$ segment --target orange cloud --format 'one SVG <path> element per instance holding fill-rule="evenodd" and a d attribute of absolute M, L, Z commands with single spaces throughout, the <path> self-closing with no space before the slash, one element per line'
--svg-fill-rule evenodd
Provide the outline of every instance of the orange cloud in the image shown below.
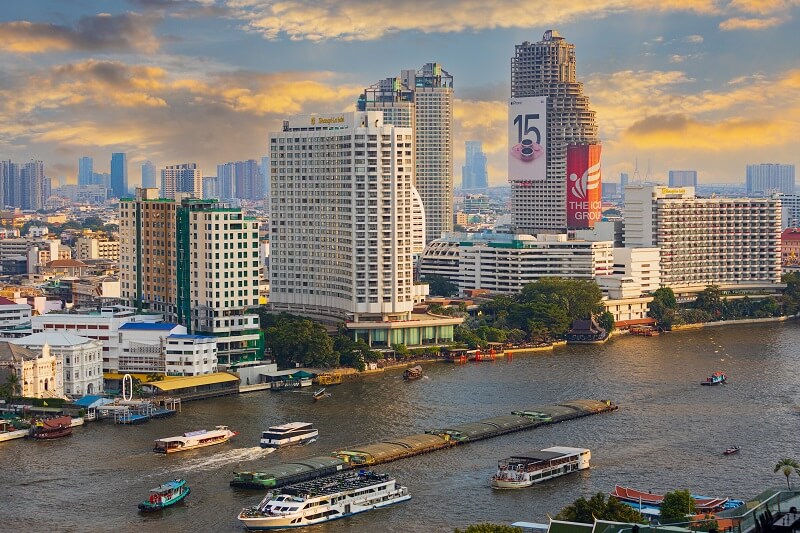
<path fill-rule="evenodd" d="M 747 30 L 758 31 L 778 26 L 785 22 L 786 20 L 779 17 L 772 17 L 763 19 L 757 18 L 743 18 L 736 17 L 725 20 L 719 24 L 719 28 L 724 31 Z"/>

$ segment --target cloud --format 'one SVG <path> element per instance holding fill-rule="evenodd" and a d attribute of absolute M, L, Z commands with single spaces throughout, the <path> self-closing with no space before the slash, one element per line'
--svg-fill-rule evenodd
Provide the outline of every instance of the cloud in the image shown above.
<path fill-rule="evenodd" d="M 754 31 L 767 29 L 778 26 L 787 21 L 785 19 L 778 17 L 774 17 L 762 19 L 758 18 L 743 18 L 736 17 L 725 20 L 719 24 L 719 28 L 724 31 L 746 30 L 750 30 Z"/>
<path fill-rule="evenodd" d="M 684 42 L 691 44 L 702 44 L 704 41 L 704 37 L 701 35 L 690 35 L 683 38 Z"/>
<path fill-rule="evenodd" d="M 214 0 L 128 0 L 129 3 L 140 9 L 164 12 L 170 12 L 171 17 L 180 18 L 203 17 L 225 16 L 231 13 L 224 5 L 217 5 Z"/>
<path fill-rule="evenodd" d="M 94 52 L 155 52 L 160 44 L 153 32 L 154 18 L 133 13 L 126 13 L 119 15 L 101 14 L 80 18 L 73 27 L 47 23 L 34 23 L 26 21 L 17 21 L 0 23 L 0 49 L 8 52 L 24 54 L 38 54 L 47 52 L 76 50 Z"/>

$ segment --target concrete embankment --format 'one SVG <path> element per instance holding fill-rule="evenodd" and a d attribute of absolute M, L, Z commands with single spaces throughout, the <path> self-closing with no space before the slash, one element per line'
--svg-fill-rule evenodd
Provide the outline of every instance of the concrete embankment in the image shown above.
<path fill-rule="evenodd" d="M 673 326 L 671 331 L 691 330 L 709 327 L 715 327 L 741 325 L 780 322 L 798 319 L 798 316 L 783 316 L 779 317 L 772 317 L 752 319 L 731 320 L 710 322 L 693 324 L 689 324 Z"/>

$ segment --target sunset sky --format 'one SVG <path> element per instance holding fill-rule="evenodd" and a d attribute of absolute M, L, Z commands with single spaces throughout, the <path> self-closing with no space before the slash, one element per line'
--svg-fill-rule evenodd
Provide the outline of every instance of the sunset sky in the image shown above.
<path fill-rule="evenodd" d="M 506 184 L 506 109 L 514 44 L 539 40 L 547 29 L 556 29 L 577 47 L 578 75 L 597 115 L 603 147 L 603 179 L 617 182 L 621 171 L 632 173 L 636 157 L 642 178 L 650 165 L 653 179 L 664 180 L 669 169 L 698 169 L 701 183 L 742 183 L 747 163 L 798 163 L 800 128 L 800 0 L 582 0 L 531 2 L 508 0 L 31 0 L 3 2 L 0 24 L 0 158 L 21 161 L 44 159 L 48 176 L 75 182 L 79 156 L 93 156 L 96 171 L 108 172 L 111 151 L 128 152 L 130 184 L 139 184 L 141 162 L 149 158 L 158 166 L 197 161 L 206 175 L 215 175 L 217 163 L 265 156 L 269 131 L 277 130 L 283 117 L 299 113 L 352 111 L 359 92 L 377 80 L 436 61 L 455 78 L 455 183 L 460 185 L 465 140 L 483 140 L 492 185 Z"/>

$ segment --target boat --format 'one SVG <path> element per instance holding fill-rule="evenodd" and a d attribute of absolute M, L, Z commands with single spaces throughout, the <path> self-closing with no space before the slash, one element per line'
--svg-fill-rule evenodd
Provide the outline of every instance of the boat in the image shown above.
<path fill-rule="evenodd" d="M 512 489 L 529 487 L 536 483 L 588 468 L 591 455 L 590 449 L 556 446 L 526 455 L 513 456 L 499 461 L 497 471 L 492 477 L 491 486 L 497 489 Z"/>
<path fill-rule="evenodd" d="M 72 418 L 69 416 L 61 416 L 52 418 L 36 420 L 31 426 L 29 430 L 29 436 L 32 438 L 42 440 L 54 439 L 69 436 L 72 432 Z"/>
<path fill-rule="evenodd" d="M 741 448 L 741 447 L 737 445 L 735 446 L 731 446 L 726 449 L 723 453 L 725 455 L 729 455 L 734 454 L 739 452 Z"/>
<path fill-rule="evenodd" d="M 320 400 L 327 396 L 329 396 L 330 395 L 326 393 L 326 389 L 324 386 L 313 393 L 313 400 L 316 401 Z"/>
<path fill-rule="evenodd" d="M 167 454 L 178 452 L 224 443 L 234 436 L 238 435 L 238 432 L 232 431 L 227 426 L 219 425 L 212 430 L 208 430 L 204 429 L 188 432 L 180 436 L 157 439 L 155 442 L 154 452 Z"/>
<path fill-rule="evenodd" d="M 406 369 L 403 374 L 403 379 L 408 381 L 415 380 L 419 379 L 423 377 L 423 368 L 419 365 L 417 365 Z"/>
<path fill-rule="evenodd" d="M 701 385 L 708 386 L 712 386 L 726 383 L 727 377 L 723 372 L 714 372 L 710 377 L 706 378 L 706 381 L 702 382 L 701 381 Z"/>
<path fill-rule="evenodd" d="M 262 448 L 281 448 L 294 445 L 305 444 L 318 437 L 318 430 L 313 428 L 311 423 L 297 422 L 294 422 L 271 427 L 266 431 L 262 432 L 260 443 Z"/>
<path fill-rule="evenodd" d="M 139 509 L 144 512 L 148 512 L 157 511 L 178 503 L 186 497 L 190 492 L 190 488 L 186 485 L 186 481 L 182 479 L 175 479 L 150 490 L 149 499 L 137 505 Z"/>
<path fill-rule="evenodd" d="M 397 486 L 396 480 L 388 475 L 363 470 L 356 472 L 349 472 L 287 486 L 274 492 L 268 493 L 257 506 L 243 509 L 237 517 L 247 530 L 262 530 L 301 527 L 333 520 L 398 503 L 410 499 L 407 487 Z"/>
<path fill-rule="evenodd" d="M 615 498 L 636 508 L 639 506 L 660 507 L 665 496 L 615 485 L 614 491 L 609 494 Z M 727 498 L 717 498 L 693 495 L 695 502 L 695 506 L 698 513 L 705 513 L 716 512 L 727 509 L 735 508 L 743 505 L 744 501 Z"/>

